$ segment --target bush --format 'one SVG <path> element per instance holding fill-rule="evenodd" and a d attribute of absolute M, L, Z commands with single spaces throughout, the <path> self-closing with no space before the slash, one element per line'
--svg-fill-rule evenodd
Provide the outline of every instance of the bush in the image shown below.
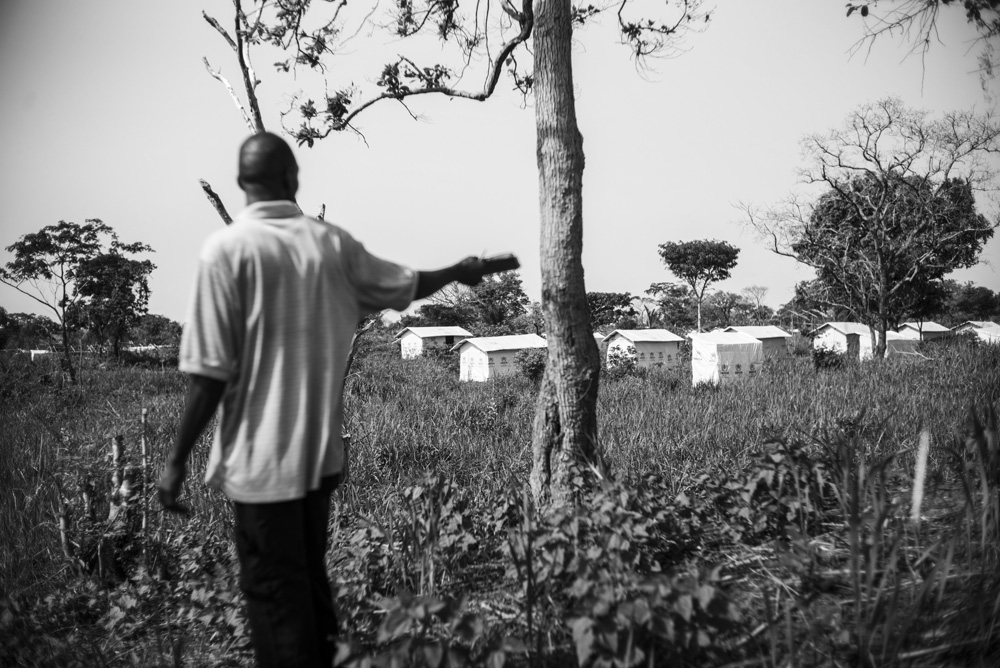
<path fill-rule="evenodd" d="M 834 369 L 843 367 L 848 359 L 846 354 L 835 349 L 822 346 L 817 346 L 812 348 L 812 362 L 816 370 Z"/>
<path fill-rule="evenodd" d="M 530 381 L 534 383 L 540 382 L 545 370 L 547 358 L 547 349 L 535 348 L 537 349 L 527 349 L 519 351 L 514 358 L 514 364 L 521 374 Z"/>

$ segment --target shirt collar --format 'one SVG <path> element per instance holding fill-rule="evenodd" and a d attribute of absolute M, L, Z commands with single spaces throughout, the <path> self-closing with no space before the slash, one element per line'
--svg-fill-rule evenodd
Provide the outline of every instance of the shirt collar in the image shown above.
<path fill-rule="evenodd" d="M 246 207 L 238 214 L 237 219 L 257 219 L 280 218 L 289 218 L 301 216 L 302 212 L 295 202 L 288 200 L 274 200 L 272 201 L 261 201 L 251 204 Z"/>

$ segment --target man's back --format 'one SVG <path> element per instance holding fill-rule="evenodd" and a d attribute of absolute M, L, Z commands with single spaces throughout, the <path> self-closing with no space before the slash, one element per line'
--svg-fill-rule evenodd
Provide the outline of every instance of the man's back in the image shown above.
<path fill-rule="evenodd" d="M 413 296 L 417 277 L 413 271 L 371 256 L 358 242 L 338 227 L 302 215 L 293 202 L 258 202 L 244 210 L 231 226 L 212 235 L 202 249 L 197 286 L 181 350 L 180 369 L 185 372 L 209 376 L 227 382 L 220 422 L 205 481 L 221 488 L 234 500 L 250 503 L 272 502 L 301 497 L 307 490 L 318 488 L 320 477 L 341 471 L 344 459 L 340 432 L 344 367 L 355 327 L 365 310 L 385 307 L 406 308 Z"/>

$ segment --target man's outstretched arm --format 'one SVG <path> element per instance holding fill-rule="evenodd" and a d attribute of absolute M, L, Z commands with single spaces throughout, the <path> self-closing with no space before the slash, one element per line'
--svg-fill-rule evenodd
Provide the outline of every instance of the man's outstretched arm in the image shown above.
<path fill-rule="evenodd" d="M 190 374 L 184 410 L 173 449 L 168 457 L 158 484 L 160 501 L 164 509 L 185 513 L 187 509 L 177 502 L 186 473 L 186 463 L 192 449 L 213 415 L 222 397 L 225 387 L 225 382 L 203 376 Z"/>
<path fill-rule="evenodd" d="M 427 297 L 453 282 L 458 282 L 471 286 L 477 285 L 482 279 L 484 274 L 488 273 L 486 265 L 482 259 L 470 256 L 455 264 L 435 271 L 420 271 L 418 275 L 418 283 L 414 299 L 422 299 Z"/>

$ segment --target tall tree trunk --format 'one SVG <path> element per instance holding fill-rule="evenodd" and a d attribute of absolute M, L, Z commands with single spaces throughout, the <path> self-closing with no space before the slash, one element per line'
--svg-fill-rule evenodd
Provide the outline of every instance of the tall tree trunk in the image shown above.
<path fill-rule="evenodd" d="M 591 331 L 582 264 L 582 180 L 584 161 L 581 135 L 576 121 L 571 60 L 571 0 L 534 0 L 534 72 L 541 234 L 542 307 L 548 344 L 548 360 L 537 403 L 532 439 L 533 465 L 530 480 L 536 503 L 561 502 L 571 497 L 576 471 L 591 466 L 602 468 L 598 444 L 596 411 L 600 362 L 597 346 Z"/>
<path fill-rule="evenodd" d="M 887 348 L 888 310 L 888 279 L 884 267 L 880 273 L 880 279 L 878 299 L 877 330 L 877 339 L 875 347 L 873 349 L 873 356 L 875 360 L 880 360 L 884 359 Z"/>
<path fill-rule="evenodd" d="M 69 341 L 69 333 L 66 318 L 66 309 L 62 308 L 60 321 L 64 358 L 66 365 L 66 369 L 69 374 L 70 382 L 75 385 L 77 381 L 76 370 L 73 364 L 71 351 Z M 65 285 L 64 287 L 64 295 L 65 293 Z"/>

